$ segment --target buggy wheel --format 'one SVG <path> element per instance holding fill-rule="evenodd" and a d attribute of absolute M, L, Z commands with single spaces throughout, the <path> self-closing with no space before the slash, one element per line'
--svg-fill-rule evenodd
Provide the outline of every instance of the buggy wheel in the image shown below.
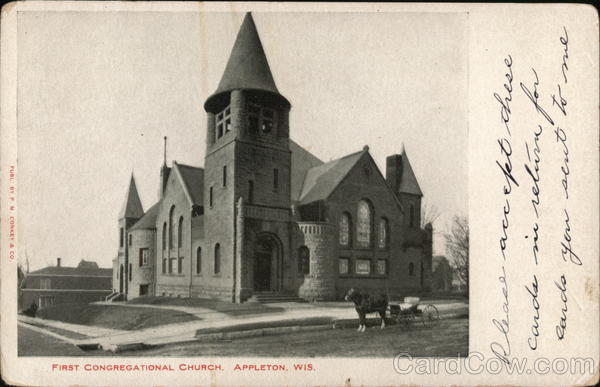
<path fill-rule="evenodd" d="M 430 326 L 439 322 L 439 313 L 436 307 L 432 304 L 428 305 L 422 310 L 421 317 L 423 323 L 426 327 Z"/>

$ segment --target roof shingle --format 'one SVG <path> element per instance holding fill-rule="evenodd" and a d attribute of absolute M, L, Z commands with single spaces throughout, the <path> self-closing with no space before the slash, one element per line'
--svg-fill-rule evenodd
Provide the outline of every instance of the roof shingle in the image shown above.
<path fill-rule="evenodd" d="M 112 276 L 112 269 L 108 268 L 65 267 L 61 266 L 50 266 L 31 272 L 26 275 L 58 275 L 81 276 Z"/>
<path fill-rule="evenodd" d="M 126 195 L 125 201 L 119 214 L 119 219 L 126 218 L 138 218 L 142 217 L 144 213 L 140 199 L 137 191 L 136 184 L 132 173 Z"/>
<path fill-rule="evenodd" d="M 203 168 L 180 164 L 173 162 L 173 165 L 178 172 L 182 180 L 182 184 L 189 195 L 193 205 L 203 206 L 204 171 Z"/>
<path fill-rule="evenodd" d="M 289 106 L 289 102 L 279 92 L 276 86 L 259 36 L 253 19 L 249 11 L 245 16 L 237 36 L 223 75 L 216 91 L 206 100 L 205 107 L 207 111 L 213 110 L 223 96 L 236 89 L 254 90 L 266 93 L 274 96 L 285 105 Z"/>
<path fill-rule="evenodd" d="M 306 174 L 298 203 L 303 205 L 313 202 L 327 199 L 330 195 L 354 166 L 361 158 L 365 151 L 363 150 L 323 164 L 309 169 Z"/>
<path fill-rule="evenodd" d="M 148 210 L 130 229 L 130 231 L 141 229 L 156 229 L 156 220 L 158 212 L 160 205 L 159 207 L 160 201 L 151 206 Z"/>
<path fill-rule="evenodd" d="M 291 181 L 290 194 L 292 202 L 297 201 L 301 194 L 304 181 L 307 171 L 312 168 L 323 164 L 322 161 L 308 151 L 290 139 L 289 144 L 291 155 Z"/>
<path fill-rule="evenodd" d="M 405 150 L 402 150 L 402 174 L 398 190 L 398 192 L 411 194 L 420 196 L 424 196 L 423 195 L 414 172 L 408 158 Z"/>

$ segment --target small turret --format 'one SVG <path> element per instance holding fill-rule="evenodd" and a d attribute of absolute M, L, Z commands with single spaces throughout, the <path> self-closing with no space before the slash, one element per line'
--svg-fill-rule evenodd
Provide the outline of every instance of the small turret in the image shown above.
<path fill-rule="evenodd" d="M 119 215 L 119 219 L 132 218 L 138 219 L 142 217 L 144 213 L 141 202 L 139 197 L 134 178 L 133 173 L 132 173 L 124 204 Z"/>
<path fill-rule="evenodd" d="M 128 277 L 130 269 L 128 250 L 128 236 L 129 228 L 133 226 L 144 214 L 143 209 L 136 186 L 134 177 L 132 173 L 122 209 L 119 215 L 119 261 L 122 266 L 124 278 L 120 281 L 125 286 L 120 286 L 120 292 L 127 294 L 128 288 L 128 281 L 123 281 Z"/>
<path fill-rule="evenodd" d="M 420 221 L 421 199 L 423 195 L 414 172 L 410 163 L 404 145 L 400 153 L 386 157 L 386 180 L 389 186 L 399 199 L 405 211 L 407 221 L 405 223 L 408 227 L 415 228 L 420 226 Z"/>

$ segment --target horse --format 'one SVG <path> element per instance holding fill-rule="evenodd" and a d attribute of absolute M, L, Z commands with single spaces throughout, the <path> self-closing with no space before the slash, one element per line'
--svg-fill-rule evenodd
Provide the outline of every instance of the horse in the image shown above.
<path fill-rule="evenodd" d="M 352 301 L 355 305 L 355 309 L 359 317 L 359 326 L 357 330 L 359 332 L 364 332 L 366 329 L 366 313 L 379 313 L 381 320 L 381 325 L 380 329 L 384 329 L 386 325 L 385 322 L 385 316 L 389 301 L 387 295 L 383 294 L 376 296 L 372 296 L 368 294 L 363 294 L 351 288 L 346 294 L 344 298 L 347 301 Z"/>

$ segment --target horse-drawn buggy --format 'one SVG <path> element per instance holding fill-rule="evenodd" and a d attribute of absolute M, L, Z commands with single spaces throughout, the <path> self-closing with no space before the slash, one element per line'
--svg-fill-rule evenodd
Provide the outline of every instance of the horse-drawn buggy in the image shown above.
<path fill-rule="evenodd" d="M 386 324 L 386 319 L 391 320 L 403 327 L 407 328 L 417 321 L 427 327 L 436 323 L 439 319 L 439 313 L 436 307 L 432 304 L 428 304 L 421 307 L 419 297 L 405 297 L 403 303 L 399 304 L 390 304 L 387 295 L 383 295 L 373 296 L 350 289 L 344 298 L 348 301 L 352 301 L 355 305 L 355 308 L 359 317 L 359 323 L 358 332 L 364 332 L 366 328 L 366 314 L 371 313 L 378 313 L 381 318 L 381 329 L 385 328 Z"/>
<path fill-rule="evenodd" d="M 417 297 L 405 297 L 403 304 L 389 304 L 388 309 L 389 317 L 397 322 L 401 327 L 408 327 L 415 322 L 419 322 L 428 327 L 435 323 L 439 320 L 439 313 L 437 309 L 434 305 L 430 304 L 420 307 L 420 299 Z"/>

